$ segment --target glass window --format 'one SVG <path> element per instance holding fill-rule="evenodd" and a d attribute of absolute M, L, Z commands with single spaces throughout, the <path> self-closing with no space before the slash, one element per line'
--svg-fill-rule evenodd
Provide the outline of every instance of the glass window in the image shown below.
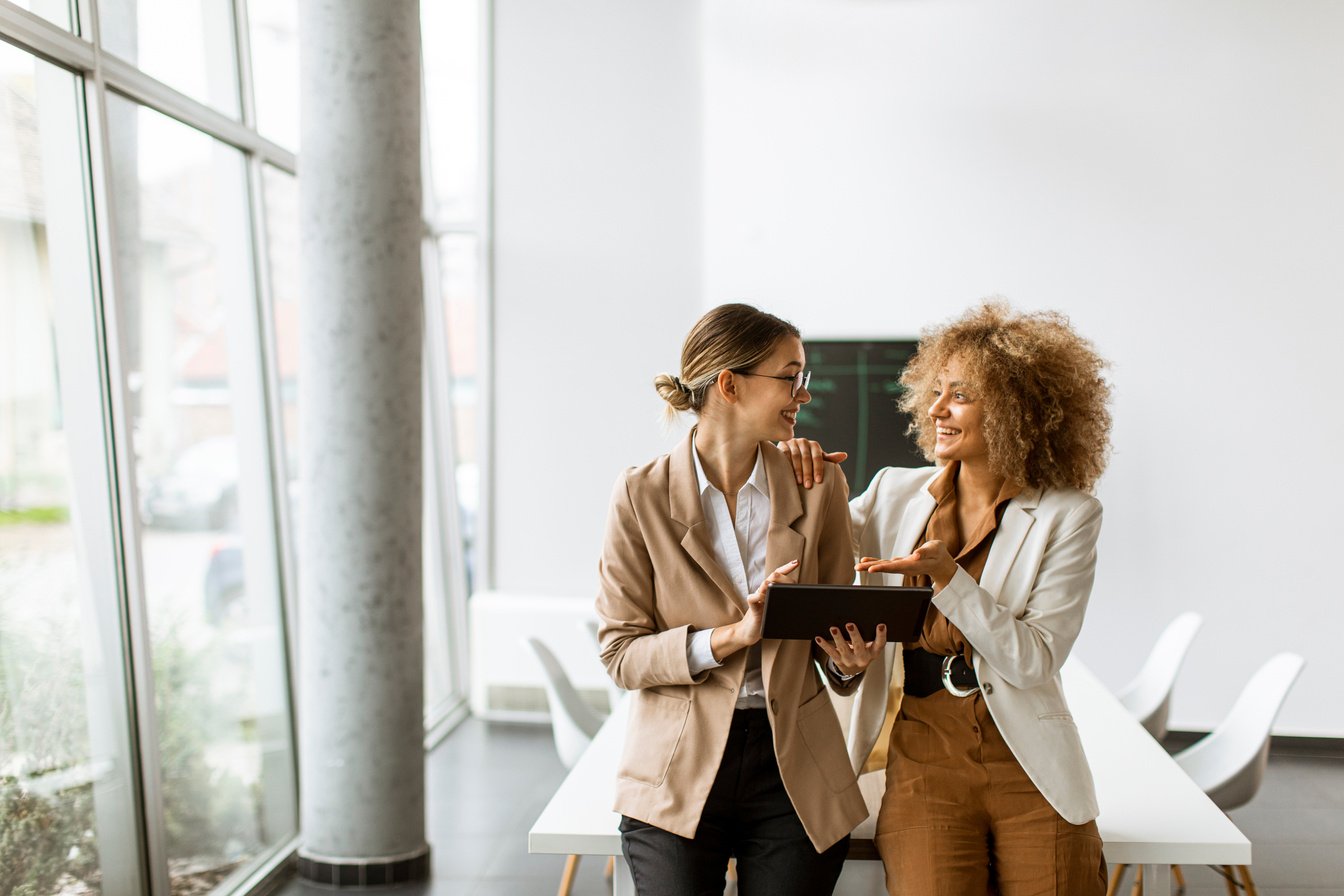
<path fill-rule="evenodd" d="M 72 29 L 71 5 L 69 0 L 10 0 L 18 6 L 44 18 L 66 29 Z"/>
<path fill-rule="evenodd" d="M 256 118 L 259 132 L 284 147 L 297 151 L 299 147 L 299 105 L 298 98 L 299 68 L 296 0 L 263 0 L 249 4 L 248 11 Z"/>
<path fill-rule="evenodd" d="M 128 725 L 103 434 L 93 319 L 93 301 L 77 79 L 68 73 L 0 43 L 0 833 L 0 893 L 127 892 L 137 889 L 139 844 L 132 801 Z"/>
<path fill-rule="evenodd" d="M 161 804 L 170 876 L 174 893 L 197 892 L 243 874 L 296 830 L 293 748 L 260 374 L 259 337 L 248 236 L 247 187 L 242 156 L 233 148 L 118 96 L 108 96 L 112 207 L 118 243 L 118 319 L 141 522 L 140 559 L 152 654 Z"/>
<path fill-rule="evenodd" d="M 231 0 L 99 0 L 101 38 L 104 48 L 186 95 L 235 117 L 240 115 L 238 78 L 235 51 L 233 6 Z"/>
<path fill-rule="evenodd" d="M 272 319 L 276 355 L 274 362 L 279 390 L 282 432 L 285 446 L 287 489 L 291 514 L 297 513 L 298 461 L 299 457 L 297 387 L 299 360 L 299 323 L 300 255 L 298 215 L 298 185 L 295 177 L 267 165 L 263 170 L 263 181 Z"/>
<path fill-rule="evenodd" d="M 423 562 L 423 594 L 424 708 L 427 725 L 435 724 L 441 708 L 453 695 L 454 681 L 450 633 L 450 609 L 452 605 L 452 554 L 445 555 L 441 547 L 449 542 L 441 528 L 438 504 L 433 498 L 438 493 L 433 455 L 427 451 L 425 466 Z"/>
<path fill-rule="evenodd" d="M 428 127 L 436 222 L 440 224 L 465 223 L 475 221 L 480 214 L 481 76 L 481 12 L 479 0 L 443 0 L 421 4 L 425 93 L 425 113 Z"/>
<path fill-rule="evenodd" d="M 464 544 L 468 595 L 476 587 L 475 550 L 480 493 L 480 471 L 478 453 L 478 428 L 480 417 L 478 350 L 478 314 L 480 306 L 479 238 L 471 234 L 450 234 L 439 240 L 439 266 L 450 376 L 450 406 L 456 457 L 455 486 L 461 519 L 461 532 Z"/>

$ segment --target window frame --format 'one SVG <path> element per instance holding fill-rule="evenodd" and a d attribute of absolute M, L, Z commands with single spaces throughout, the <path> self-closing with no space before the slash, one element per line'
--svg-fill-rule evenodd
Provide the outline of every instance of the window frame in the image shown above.
<path fill-rule="evenodd" d="M 170 896 L 162 804 L 152 670 L 130 408 L 118 316 L 118 241 L 128 237 L 115 231 L 107 96 L 115 95 L 157 112 L 239 150 L 245 164 L 246 246 L 251 258 L 252 306 L 247 311 L 253 341 L 246 362 L 254 370 L 261 403 L 257 419 L 246 423 L 263 442 L 281 624 L 297 804 L 298 770 L 296 635 L 296 540 L 287 495 L 286 463 L 264 185 L 266 166 L 296 178 L 299 154 L 266 138 L 258 128 L 247 0 L 230 0 L 240 117 L 235 118 L 156 79 L 101 47 L 99 0 L 71 0 L 71 29 L 4 0 L 0 0 L 0 41 L 71 73 L 76 80 L 92 308 L 66 323 L 98 346 L 93 356 L 60 359 L 63 376 L 68 363 L 76 375 L 65 382 L 98 382 L 97 395 L 88 390 L 76 397 L 83 409 L 97 412 L 100 439 L 79 446 L 82 474 L 71 497 L 110 511 L 80 514 L 95 599 L 107 602 L 118 631 L 100 634 L 119 643 L 117 717 L 125 720 L 123 739 L 130 759 L 128 809 L 136 816 L 126 844 L 138 871 L 126 889 Z M 452 393 L 439 280 L 439 238 L 452 232 L 474 236 L 477 255 L 477 446 L 481 482 L 473 555 L 477 589 L 489 589 L 495 580 L 491 533 L 493 432 L 493 186 L 491 165 L 493 136 L 493 2 L 472 0 L 479 8 L 478 100 L 479 132 L 476 214 L 472 220 L 441 221 L 433 204 L 432 179 L 426 178 L 425 237 L 426 377 L 424 384 L 428 522 L 424 533 L 438 561 L 432 587 L 441 588 L 448 631 L 436 633 L 446 645 L 451 676 L 448 699 L 426 709 L 426 745 L 436 742 L 467 714 L 467 603 L 455 471 Z M 280 847 L 237 885 L 242 893 L 264 885 L 284 871 L 298 838 Z"/>

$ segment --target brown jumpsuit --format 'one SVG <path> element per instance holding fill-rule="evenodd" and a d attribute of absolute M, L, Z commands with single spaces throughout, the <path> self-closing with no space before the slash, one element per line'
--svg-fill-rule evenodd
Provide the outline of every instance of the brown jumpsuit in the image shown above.
<path fill-rule="evenodd" d="M 1105 894 L 1107 878 L 1101 840 L 1094 820 L 1080 826 L 1067 823 L 1033 785 L 999 732 L 979 691 L 961 699 L 943 689 L 925 697 L 905 696 L 893 723 L 887 753 L 887 781 L 877 824 L 876 845 L 884 863 L 888 893 L 894 896 L 969 896 L 988 893 L 1016 896 L 1089 896 Z M 1020 486 L 1005 482 L 992 509 L 964 539 L 958 527 L 955 482 L 958 464 L 950 463 L 928 489 L 937 501 L 922 541 L 943 540 L 961 568 L 979 581 L 1005 504 L 1021 491 Z M 970 662 L 972 649 L 960 631 L 940 612 L 931 606 L 917 647 L 942 656 L 961 654 Z"/>

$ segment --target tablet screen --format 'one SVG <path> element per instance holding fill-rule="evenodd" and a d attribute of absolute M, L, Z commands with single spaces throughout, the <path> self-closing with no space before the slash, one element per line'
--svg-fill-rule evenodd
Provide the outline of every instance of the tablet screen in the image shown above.
<path fill-rule="evenodd" d="M 886 623 L 888 642 L 915 641 L 920 635 L 933 591 L 925 587 L 795 584 L 771 584 L 767 592 L 763 638 L 810 640 L 818 636 L 831 640 L 830 628 L 834 626 L 844 631 L 847 623 L 856 624 L 865 641 L 874 640 L 878 623 Z"/>

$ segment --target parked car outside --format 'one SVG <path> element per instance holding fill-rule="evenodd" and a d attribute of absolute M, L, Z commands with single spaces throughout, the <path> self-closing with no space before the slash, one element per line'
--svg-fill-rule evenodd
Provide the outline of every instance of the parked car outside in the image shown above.
<path fill-rule="evenodd" d="M 242 610 L 245 579 L 242 546 L 233 541 L 224 541 L 217 544 L 212 548 L 203 583 L 204 607 L 207 622 L 217 627 Z"/>
<path fill-rule="evenodd" d="M 182 451 L 163 475 L 149 479 L 141 494 L 141 518 L 146 525 L 162 528 L 197 529 L 227 531 L 236 529 L 238 518 L 237 486 L 239 471 L 237 446 L 234 437 L 211 437 L 194 444 Z"/>

